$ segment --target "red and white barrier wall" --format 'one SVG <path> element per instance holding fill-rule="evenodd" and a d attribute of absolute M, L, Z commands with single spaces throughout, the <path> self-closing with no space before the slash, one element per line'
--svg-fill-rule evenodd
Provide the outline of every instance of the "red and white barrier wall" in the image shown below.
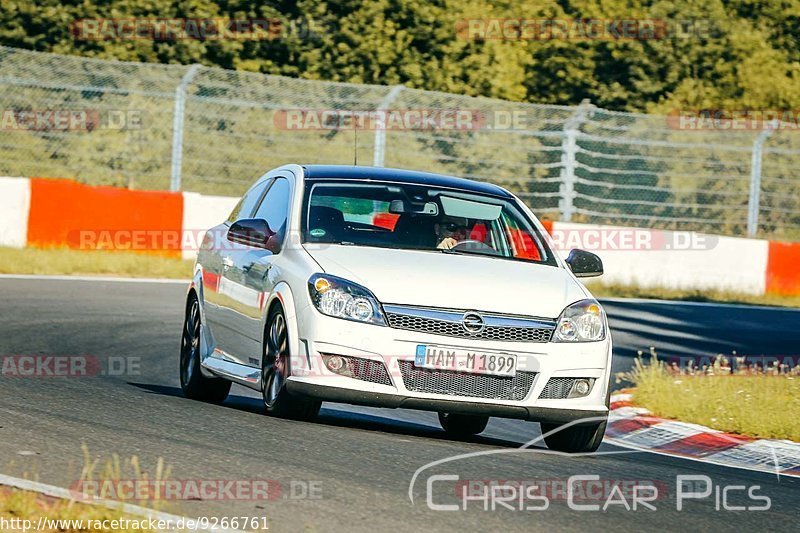
<path fill-rule="evenodd" d="M 755 294 L 765 294 L 769 241 L 709 235 L 683 231 L 668 231 L 558 222 L 554 222 L 551 234 L 560 250 L 567 251 L 573 248 L 586 249 L 599 255 L 603 261 L 605 273 L 602 279 L 603 283 L 675 289 L 716 289 Z"/>
<path fill-rule="evenodd" d="M 0 245 L 11 247 L 24 247 L 27 243 L 27 230 L 30 202 L 30 180 L 21 178 L 12 178 L 0 177 Z"/>
<path fill-rule="evenodd" d="M 44 178 L 0 178 L 0 246 L 17 247 L 33 246 L 42 247 L 61 246 L 78 249 L 130 249 L 192 259 L 204 230 L 224 221 L 237 202 L 237 198 L 157 191 L 135 191 L 111 187 L 92 187 L 68 180 Z M 558 249 L 566 254 L 571 248 L 582 248 L 598 254 L 604 262 L 605 274 L 601 279 L 604 283 L 683 289 L 715 289 L 756 294 L 800 294 L 800 244 L 710 235 L 683 231 L 667 231 L 558 222 L 546 223 Z"/>
<path fill-rule="evenodd" d="M 76 249 L 130 249 L 189 259 L 194 257 L 204 230 L 226 219 L 237 202 L 237 198 L 200 195 L 196 193 L 178 193 L 159 191 L 137 191 L 104 186 L 87 186 L 70 180 L 43 178 L 0 178 L 0 246 L 20 247 L 66 247 Z"/>

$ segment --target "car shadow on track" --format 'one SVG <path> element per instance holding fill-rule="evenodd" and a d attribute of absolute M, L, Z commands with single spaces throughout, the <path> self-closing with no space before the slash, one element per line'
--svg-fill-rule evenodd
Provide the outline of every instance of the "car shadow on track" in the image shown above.
<path fill-rule="evenodd" d="M 337 404 L 337 409 L 332 409 L 323 407 L 317 417 L 311 422 L 297 422 L 360 430 L 370 431 L 456 442 L 460 442 L 498 447 L 518 448 L 523 443 L 499 438 L 483 436 L 476 436 L 471 438 L 457 439 L 449 436 L 441 429 L 434 426 L 382 416 L 375 414 L 349 411 L 347 405 Z M 263 416 L 263 404 L 259 398 L 255 398 L 231 394 L 221 406 Z M 128 382 L 128 384 L 150 393 L 173 397 L 184 398 L 181 388 L 154 384 Z"/>

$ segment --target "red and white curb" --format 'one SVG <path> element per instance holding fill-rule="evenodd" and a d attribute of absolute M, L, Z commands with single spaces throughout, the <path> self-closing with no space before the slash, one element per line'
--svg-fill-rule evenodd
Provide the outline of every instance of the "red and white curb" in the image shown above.
<path fill-rule="evenodd" d="M 616 394 L 611 397 L 609 420 L 604 441 L 622 447 L 684 458 L 723 466 L 796 477 L 800 477 L 800 443 L 784 440 L 760 439 L 745 437 L 716 430 L 700 425 L 654 417 L 647 409 L 634 406 L 631 401 L 631 394 Z"/>

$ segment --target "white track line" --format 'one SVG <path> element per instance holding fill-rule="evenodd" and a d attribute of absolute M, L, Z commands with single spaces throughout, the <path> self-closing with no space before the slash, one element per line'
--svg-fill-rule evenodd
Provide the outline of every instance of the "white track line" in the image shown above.
<path fill-rule="evenodd" d="M 133 515 L 155 520 L 170 521 L 174 524 L 182 523 L 186 524 L 188 520 L 194 520 L 187 517 L 171 514 L 117 501 L 101 499 L 94 499 L 90 501 L 80 502 L 92 505 L 99 505 L 118 510 L 126 514 Z M 0 474 L 0 485 L 12 487 L 22 490 L 35 492 L 52 497 L 69 500 L 74 500 L 74 494 L 63 488 Z M 240 533 L 244 530 L 213 528 L 201 529 L 194 530 L 212 533 Z"/>

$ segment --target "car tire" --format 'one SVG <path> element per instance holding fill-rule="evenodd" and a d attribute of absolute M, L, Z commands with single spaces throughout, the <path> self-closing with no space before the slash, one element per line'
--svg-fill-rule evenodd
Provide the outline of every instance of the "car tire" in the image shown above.
<path fill-rule="evenodd" d="M 441 426 L 447 434 L 453 437 L 462 438 L 476 435 L 484 431 L 488 423 L 489 416 L 456 414 L 440 412 L 438 413 L 439 421 Z"/>
<path fill-rule="evenodd" d="M 200 363 L 200 331 L 201 319 L 198 299 L 193 293 L 187 301 L 186 311 L 182 334 L 180 358 L 180 381 L 183 394 L 186 398 L 217 404 L 224 402 L 228 395 L 231 387 L 231 382 L 220 378 L 209 378 L 202 374 Z"/>
<path fill-rule="evenodd" d="M 557 429 L 562 425 L 556 424 L 540 423 L 541 431 L 544 436 L 544 440 L 550 450 L 571 453 L 590 453 L 596 451 L 602 442 L 607 424 L 607 420 L 602 422 L 589 425 L 576 425 L 561 429 L 550 435 L 546 434 Z"/>
<path fill-rule="evenodd" d="M 305 398 L 290 394 L 285 386 L 286 380 L 290 374 L 290 359 L 288 329 L 284 313 L 280 307 L 276 306 L 270 312 L 268 316 L 262 360 L 261 384 L 262 396 L 266 414 L 273 416 L 298 420 L 312 420 L 317 414 L 321 406 L 321 401 Z"/>

